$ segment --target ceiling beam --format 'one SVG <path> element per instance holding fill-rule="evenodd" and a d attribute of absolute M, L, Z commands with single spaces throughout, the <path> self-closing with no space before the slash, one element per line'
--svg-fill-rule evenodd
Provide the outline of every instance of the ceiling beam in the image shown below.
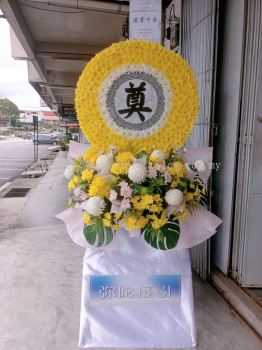
<path fill-rule="evenodd" d="M 70 43 L 50 42 L 46 42 L 36 41 L 35 44 L 35 52 L 41 56 L 49 56 L 57 54 L 57 55 L 61 54 L 62 55 L 80 55 L 93 56 L 97 53 L 101 51 L 105 48 L 105 45 L 92 45 L 82 44 Z"/>
<path fill-rule="evenodd" d="M 49 83 L 41 83 L 40 85 L 44 86 L 45 87 L 50 87 L 52 89 L 57 89 L 66 90 L 71 89 L 69 90 L 74 90 L 76 86 L 74 85 L 68 85 Z"/>
<path fill-rule="evenodd" d="M 26 52 L 27 58 L 33 65 L 37 72 L 39 76 L 41 81 L 47 82 L 47 78 L 46 75 L 45 70 L 40 59 L 35 56 L 35 44 L 33 38 L 25 20 L 24 16 L 17 0 L 1 0 L 1 9 L 6 18 L 14 31 L 17 38 Z M 56 103 L 56 99 L 51 90 L 52 89 L 48 89 L 52 103 Z"/>
<path fill-rule="evenodd" d="M 49 10 L 51 10 L 49 6 L 63 8 L 67 8 L 77 10 L 81 10 L 89 12 L 97 12 L 106 13 L 124 16 L 128 15 L 129 5 L 125 3 L 121 2 L 112 1 L 92 0 L 50 0 L 32 0 L 26 1 L 24 3 L 25 6 L 34 6 L 37 8 L 44 8 L 48 7 Z"/>
<path fill-rule="evenodd" d="M 49 70 L 51 71 L 47 71 L 47 81 L 45 84 L 49 86 L 57 85 L 62 86 L 68 86 L 75 87 L 77 82 L 79 78 L 79 73 L 61 72 L 55 71 Z"/>
<path fill-rule="evenodd" d="M 27 55 L 28 59 L 34 59 L 34 41 L 26 22 L 20 7 L 17 0 L 1 0 L 1 9 L 12 28 L 25 51 Z"/>
<path fill-rule="evenodd" d="M 77 61 L 82 61 L 86 62 L 90 60 L 93 56 L 94 58 L 94 54 L 80 54 L 66 53 L 48 52 L 36 51 L 36 57 L 50 57 L 55 60 Z"/>

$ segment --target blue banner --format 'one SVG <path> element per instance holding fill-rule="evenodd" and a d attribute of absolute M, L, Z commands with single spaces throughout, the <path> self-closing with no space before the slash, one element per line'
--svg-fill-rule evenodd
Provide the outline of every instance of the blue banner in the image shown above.
<path fill-rule="evenodd" d="M 181 275 L 150 275 L 146 276 L 128 275 L 94 275 L 90 277 L 90 302 L 94 303 L 95 302 L 110 304 L 132 302 L 140 302 L 144 303 L 151 302 L 161 302 L 165 301 L 172 302 L 180 302 L 181 288 Z"/>

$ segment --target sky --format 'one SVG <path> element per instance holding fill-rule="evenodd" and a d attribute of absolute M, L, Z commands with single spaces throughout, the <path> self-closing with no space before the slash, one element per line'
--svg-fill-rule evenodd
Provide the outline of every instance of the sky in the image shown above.
<path fill-rule="evenodd" d="M 21 109 L 35 109 L 40 107 L 40 97 L 30 84 L 28 83 L 27 65 L 26 61 L 22 61 L 14 60 L 11 56 L 11 50 L 9 29 L 9 25 L 6 19 L 0 18 L 0 98 L 8 98 L 13 102 Z"/>

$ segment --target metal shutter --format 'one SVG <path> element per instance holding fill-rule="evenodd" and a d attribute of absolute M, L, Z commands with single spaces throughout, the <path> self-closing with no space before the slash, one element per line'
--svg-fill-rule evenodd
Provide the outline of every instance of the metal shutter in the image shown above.
<path fill-rule="evenodd" d="M 218 12 L 218 0 L 182 0 L 181 41 L 181 54 L 189 63 L 195 74 L 198 83 L 200 103 L 200 112 L 196 123 L 193 130 L 192 134 L 187 143 L 188 147 L 206 147 L 212 145 L 212 130 L 214 111 L 215 77 L 216 69 L 216 52 L 217 34 Z M 191 254 L 192 267 L 200 276 L 204 281 L 210 276 L 210 241 L 207 241 L 189 250 Z"/>

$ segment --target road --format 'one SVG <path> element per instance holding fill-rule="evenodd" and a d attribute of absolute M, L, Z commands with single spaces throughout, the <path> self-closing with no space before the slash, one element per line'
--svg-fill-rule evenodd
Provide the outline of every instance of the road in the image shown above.
<path fill-rule="evenodd" d="M 1 140 L 0 143 L 0 187 L 14 178 L 20 175 L 34 160 L 34 148 L 32 140 L 24 140 L 16 138 L 16 139 Z M 47 150 L 50 145 L 39 145 L 38 152 L 39 154 L 39 158 L 44 156 L 44 155 L 48 154 L 48 150 Z"/>

